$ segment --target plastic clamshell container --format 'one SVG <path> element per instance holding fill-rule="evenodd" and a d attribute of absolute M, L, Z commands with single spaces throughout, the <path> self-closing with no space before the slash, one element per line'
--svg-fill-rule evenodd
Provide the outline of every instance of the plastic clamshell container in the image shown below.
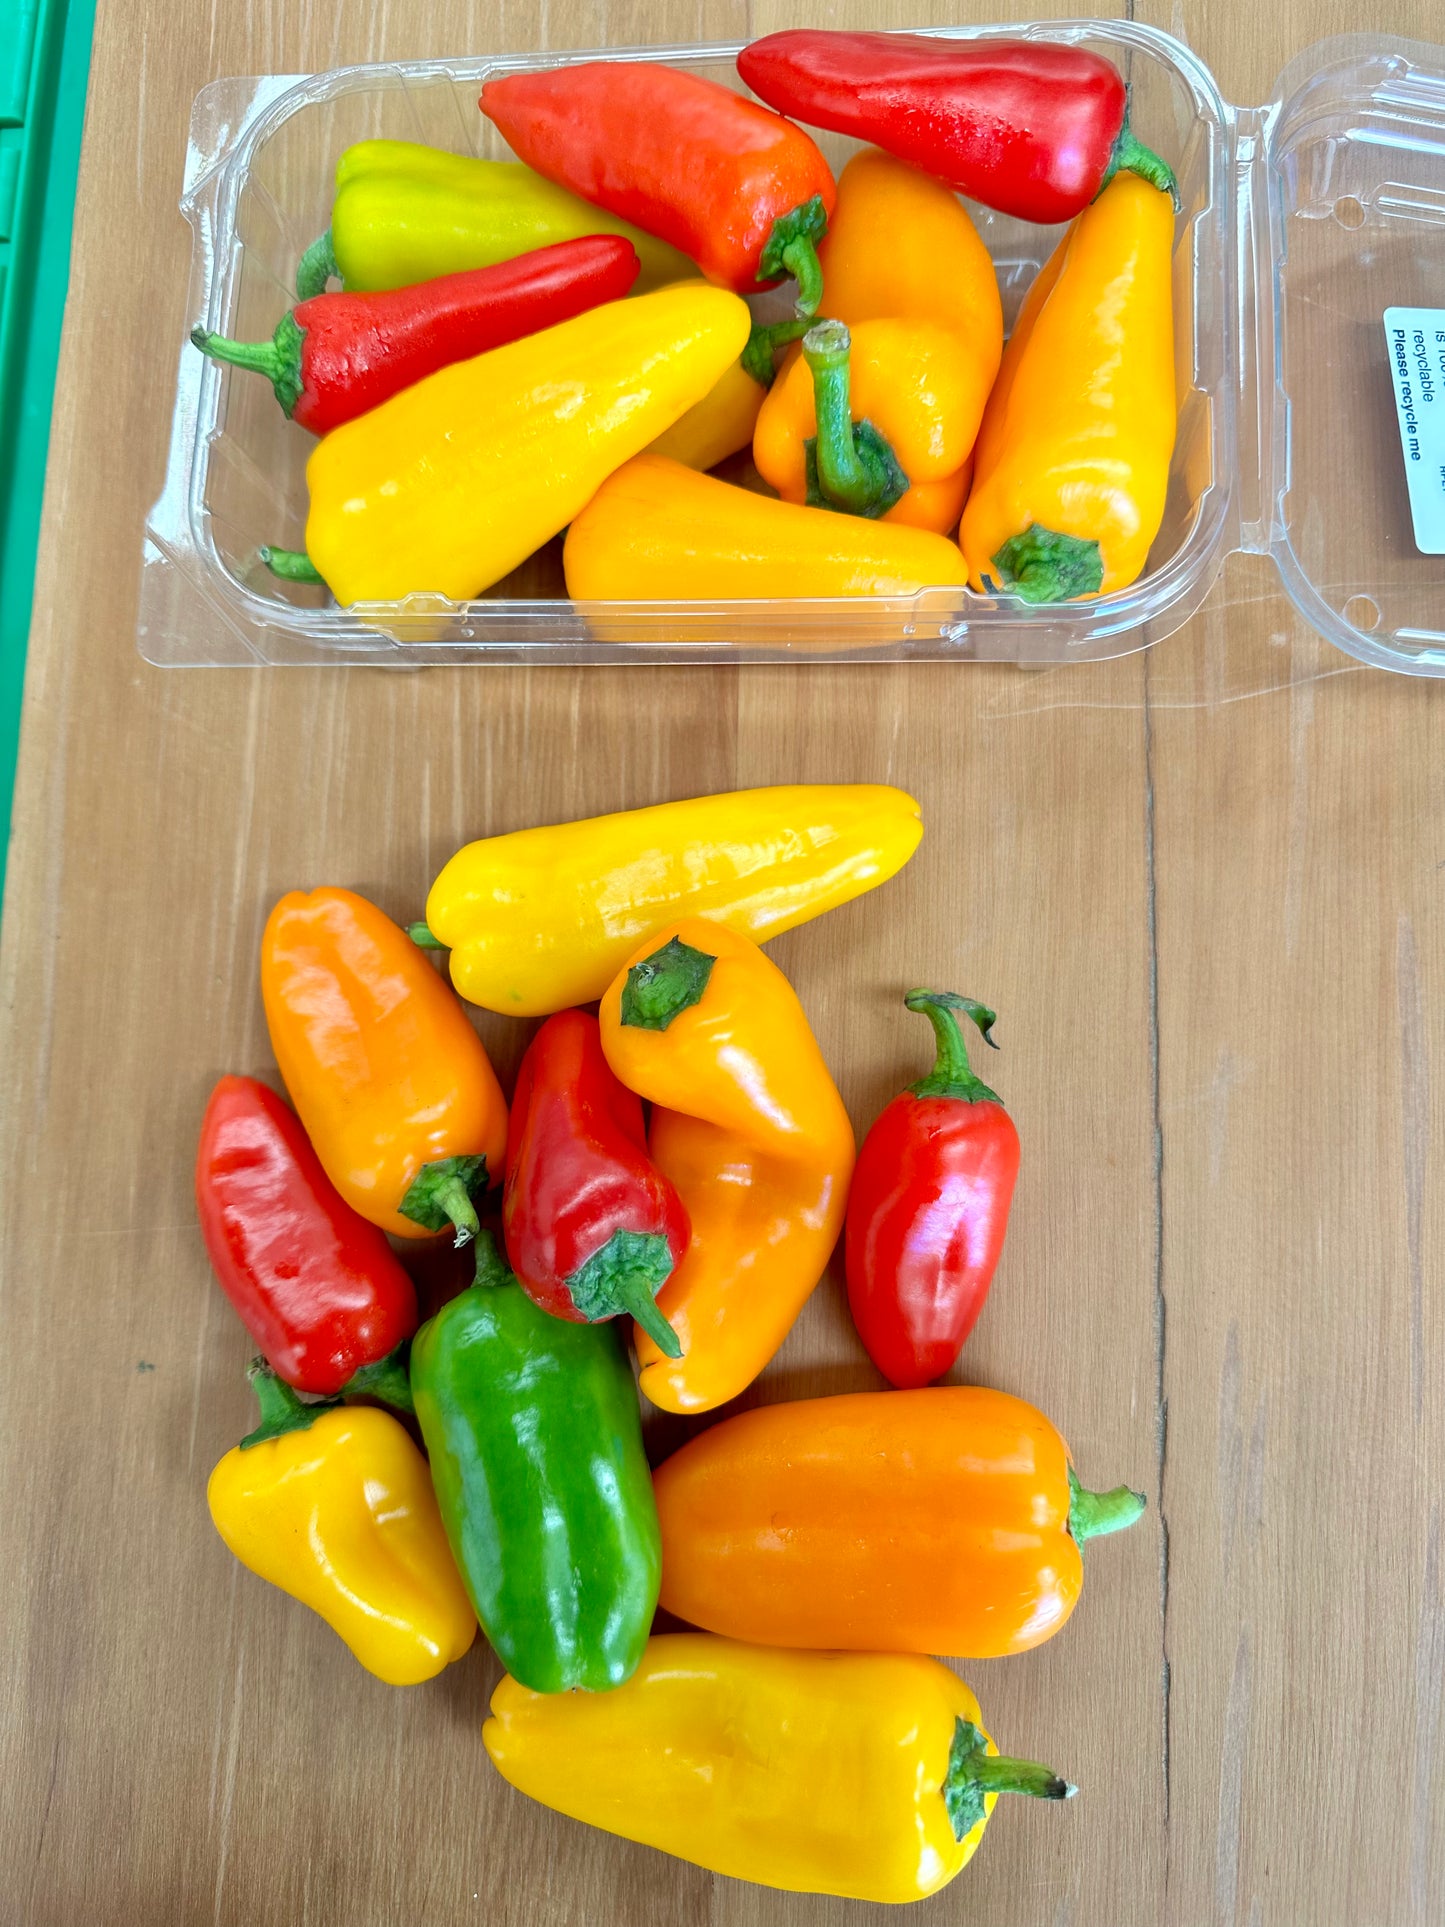
<path fill-rule="evenodd" d="M 338 608 L 321 591 L 272 581 L 257 554 L 263 543 L 300 546 L 306 511 L 304 467 L 312 439 L 283 418 L 266 382 L 181 349 L 167 477 L 145 532 L 139 631 L 140 652 L 154 664 L 690 663 L 712 661 L 974 659 L 1040 664 L 1113 656 L 1152 644 L 1182 626 L 1204 601 L 1231 550 L 1272 554 L 1291 599 L 1319 632 L 1361 661 L 1420 675 L 1445 675 L 1445 558 L 1415 548 L 1383 312 L 1394 305 L 1445 310 L 1445 48 L 1362 35 L 1317 43 L 1289 65 L 1266 106 L 1239 109 L 1224 102 L 1208 69 L 1177 39 L 1137 23 L 1092 20 L 937 32 L 947 38 L 1025 37 L 1082 45 L 1113 59 L 1131 84 L 1131 124 L 1176 167 L 1181 196 L 1174 253 L 1179 429 L 1164 520 L 1144 576 L 1124 592 L 1045 608 L 949 588 L 900 599 L 573 603 L 565 595 L 557 541 L 474 602 L 432 596 Z M 385 136 L 500 157 L 509 152 L 475 105 L 483 80 L 499 74 L 598 58 L 663 60 L 743 91 L 732 44 L 357 66 L 317 76 L 219 80 L 194 103 L 182 210 L 195 233 L 188 319 L 245 339 L 267 337 L 293 298 L 297 259 L 328 222 L 336 158 L 353 141 Z M 1000 275 L 1007 322 L 1059 234 L 971 207 Z M 859 144 L 824 134 L 818 139 L 836 170 Z"/>

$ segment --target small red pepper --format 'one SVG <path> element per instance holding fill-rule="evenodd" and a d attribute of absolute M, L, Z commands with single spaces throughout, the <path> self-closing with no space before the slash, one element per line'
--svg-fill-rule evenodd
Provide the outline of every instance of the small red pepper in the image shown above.
<path fill-rule="evenodd" d="M 629 1312 L 669 1358 L 680 1355 L 680 1344 L 654 1299 L 687 1248 L 690 1232 L 687 1214 L 675 1190 L 648 1158 L 641 1100 L 618 1081 L 603 1054 L 597 1017 L 577 1009 L 554 1014 L 542 1025 L 523 1058 L 510 1115 L 503 1210 L 507 1254 L 524 1289 L 547 1313 L 576 1322 L 595 1322 Z"/>
<path fill-rule="evenodd" d="M 763 100 L 811 125 L 857 136 L 940 178 L 966 197 L 1023 220 L 1050 225 L 1069 221 L 1094 199 L 1115 172 L 1130 169 L 1177 198 L 1174 177 L 1166 163 L 1136 139 L 1127 123 L 1128 89 L 1113 63 L 1083 48 L 1044 41 L 993 39 L 965 41 L 903 33 L 791 30 L 764 37 L 744 49 L 736 62 L 742 79 Z"/>
<path fill-rule="evenodd" d="M 253 1340 L 280 1378 L 296 1390 L 329 1397 L 343 1391 L 368 1391 L 409 1409 L 405 1370 L 389 1356 L 414 1333 L 418 1320 L 414 1287 L 382 1232 L 351 1209 L 328 1179 L 297 1116 L 270 1088 L 249 1077 L 228 1075 L 216 1085 L 206 1109 L 197 1152 L 195 1187 L 201 1229 L 215 1274 Z"/>
<path fill-rule="evenodd" d="M 578 238 L 525 253 L 498 264 L 384 292 L 318 294 L 284 315 L 270 342 L 237 342 L 197 326 L 190 340 L 207 355 L 267 375 L 286 415 L 319 436 L 369 411 L 434 371 L 539 331 L 628 293 L 639 272 L 639 258 L 628 239 L 605 235 Z"/>
<path fill-rule="evenodd" d="M 919 1388 L 942 1376 L 955 1361 L 984 1304 L 1003 1244 L 1020 1157 L 1018 1132 L 1001 1102 L 971 1071 L 955 1011 L 974 1018 L 987 1042 L 995 1013 L 960 995 L 914 990 L 905 999 L 908 1008 L 928 1016 L 937 1035 L 938 1053 L 933 1072 L 892 1101 L 873 1124 L 860 1151 L 846 1217 L 846 1277 L 853 1320 L 874 1363 L 896 1388 Z"/>
<path fill-rule="evenodd" d="M 799 282 L 798 315 L 813 315 L 821 298 L 822 278 L 815 250 L 833 207 L 836 187 L 829 166 L 811 138 L 788 120 L 710 80 L 654 62 L 606 60 L 511 76 L 485 83 L 479 104 L 520 158 L 537 172 L 682 250 L 696 261 L 707 279 L 741 294 L 754 292 L 792 274 Z"/>

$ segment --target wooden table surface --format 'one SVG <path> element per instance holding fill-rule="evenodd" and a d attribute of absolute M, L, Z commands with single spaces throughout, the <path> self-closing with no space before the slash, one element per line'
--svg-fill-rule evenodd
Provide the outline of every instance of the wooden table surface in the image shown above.
<path fill-rule="evenodd" d="M 774 948 L 796 981 L 860 1129 L 926 1051 L 898 997 L 913 980 L 957 985 L 998 1005 L 1003 1055 L 991 1062 L 1026 1146 L 1009 1247 L 966 1369 L 1034 1399 L 1060 1423 L 1087 1479 L 1147 1487 L 1147 1522 L 1091 1553 L 1088 1591 L 1065 1635 L 1030 1657 L 968 1668 L 1005 1749 L 1050 1759 L 1084 1789 L 1069 1809 L 1002 1809 L 971 1871 L 915 1917 L 991 1927 L 1424 1927 L 1445 1917 L 1445 1749 L 1440 1466 L 1445 1453 L 1445 687 L 1364 671 L 1311 636 L 1263 563 L 1235 560 L 1205 613 L 1151 654 L 1038 674 L 988 666 L 627 672 L 153 671 L 133 648 L 140 526 L 162 471 L 188 254 L 176 204 L 191 96 L 211 77 L 463 50 L 749 36 L 807 17 L 781 2 L 359 0 L 255 6 L 110 0 L 100 10 L 33 635 L 0 974 L 4 1362 L 0 1918 L 33 1927 L 93 1922 L 570 1927 L 843 1927 L 868 1908 L 753 1890 L 588 1831 L 529 1804 L 494 1777 L 478 1735 L 497 1667 L 484 1645 L 430 1686 L 393 1692 L 364 1674 L 322 1624 L 234 1564 L 207 1521 L 205 1476 L 247 1424 L 246 1339 L 208 1274 L 189 1195 L 195 1126 L 217 1074 L 270 1068 L 254 963 L 264 913 L 283 888 L 344 880 L 413 915 L 438 864 L 470 835 L 713 789 L 793 779 L 895 780 L 920 797 L 929 832 L 901 880 Z M 1370 24 L 1427 33 L 1428 0 L 1140 3 L 1140 17 L 1186 34 L 1235 101 L 1263 100 L 1287 57 L 1312 36 Z M 762 1383 L 762 1397 L 875 1385 L 833 1279 L 821 1287 Z M 990 17 L 987 6 L 851 0 L 814 16 L 847 25 Z M 520 1031 L 482 1026 L 509 1071 Z"/>

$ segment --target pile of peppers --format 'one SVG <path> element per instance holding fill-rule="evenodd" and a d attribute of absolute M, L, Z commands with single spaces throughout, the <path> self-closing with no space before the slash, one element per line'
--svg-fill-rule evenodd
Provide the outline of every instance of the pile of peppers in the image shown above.
<path fill-rule="evenodd" d="M 1042 604 L 1109 594 L 1137 580 L 1162 523 L 1177 424 L 1172 298 L 1177 192 L 1171 170 L 1131 129 L 1125 80 L 1108 60 L 1079 46 L 1041 40 L 793 30 L 753 41 L 736 61 L 749 95 L 655 61 L 602 59 L 501 76 L 483 85 L 480 112 L 517 158 L 491 161 L 386 139 L 360 142 L 339 157 L 331 225 L 298 264 L 297 301 L 266 342 L 236 342 L 201 324 L 191 338 L 207 356 L 267 375 L 286 414 L 314 435 L 304 548 L 260 551 L 278 577 L 323 586 L 345 606 L 434 594 L 465 603 L 561 535 L 567 592 L 576 602 L 906 596 L 937 586 Z M 1062 233 L 1032 283 L 1007 341 L 994 264 L 962 199 Z M 865 142 L 835 178 L 809 127 Z"/>
<path fill-rule="evenodd" d="M 944 1383 L 984 1305 L 1004 1244 L 1021 1147 L 1010 1113 L 970 1067 L 965 1028 L 992 1042 L 993 1011 L 954 992 L 915 989 L 904 1001 L 933 1028 L 935 1064 L 882 1110 L 860 1144 L 796 990 L 759 944 L 885 883 L 905 866 L 923 834 L 917 803 L 891 786 L 797 785 L 708 797 L 476 840 L 451 857 L 407 927 L 355 892 L 331 886 L 282 896 L 264 925 L 259 982 L 278 1084 L 225 1075 L 205 1108 L 194 1174 L 199 1221 L 214 1273 L 249 1334 L 258 1423 L 213 1469 L 207 1499 L 218 1534 L 243 1565 L 311 1608 L 377 1679 L 416 1686 L 467 1655 L 480 1627 L 505 1667 L 481 1739 L 509 1783 L 558 1811 L 722 1873 L 781 1888 L 896 1903 L 936 1892 L 969 1861 L 1000 1793 L 1061 1800 L 1075 1789 L 1044 1765 L 1000 1755 L 971 1692 L 939 1660 L 1016 1655 L 1057 1634 L 1078 1603 L 1088 1542 L 1136 1520 L 1145 1500 L 1127 1487 L 1089 1491 L 1045 1415 L 1003 1390 Z M 763 1374 L 824 1275 L 840 1236 L 855 1330 L 889 1389 L 763 1405 L 706 1423 Z M 532 1025 L 508 1103 L 466 1004 Z M 643 1404 L 702 1424 L 654 1470 L 644 1441 Z M 695 1630 L 654 1634 L 658 1606 Z"/>

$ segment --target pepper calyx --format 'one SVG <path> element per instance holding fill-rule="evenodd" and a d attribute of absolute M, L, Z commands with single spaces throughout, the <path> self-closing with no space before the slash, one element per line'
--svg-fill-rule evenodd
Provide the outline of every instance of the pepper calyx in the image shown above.
<path fill-rule="evenodd" d="M 261 561 L 278 579 L 309 585 L 326 586 L 323 577 L 305 551 L 296 551 L 265 545 L 259 551 Z"/>
<path fill-rule="evenodd" d="M 416 921 L 406 927 L 406 933 L 410 940 L 420 949 L 437 952 L 446 950 L 450 947 L 436 937 L 425 921 Z"/>
<path fill-rule="evenodd" d="M 398 1207 L 399 1213 L 433 1233 L 455 1229 L 454 1244 L 459 1247 L 477 1238 L 480 1228 L 475 1204 L 490 1185 L 485 1155 L 440 1159 L 422 1166 Z"/>
<path fill-rule="evenodd" d="M 388 1354 L 359 1368 L 342 1388 L 341 1397 L 365 1395 L 406 1414 L 414 1414 L 414 1404 L 411 1390 L 408 1366 L 411 1340 L 407 1339 Z"/>
<path fill-rule="evenodd" d="M 1032 523 L 1028 528 L 1007 540 L 991 559 L 999 573 L 1000 592 L 1014 595 L 1031 604 L 1050 604 L 1101 592 L 1104 572 L 1101 548 L 1097 541 L 1056 532 Z"/>
<path fill-rule="evenodd" d="M 717 958 L 688 945 L 675 936 L 653 954 L 628 970 L 620 1001 L 620 1018 L 624 1026 L 664 1032 L 678 1015 L 702 1000 Z"/>
<path fill-rule="evenodd" d="M 334 1399 L 306 1402 L 282 1380 L 264 1357 L 257 1355 L 247 1368 L 247 1376 L 257 1399 L 260 1412 L 260 1423 L 240 1441 L 240 1449 L 245 1450 L 293 1431 L 308 1429 L 324 1412 L 340 1409 L 340 1400 Z"/>
<path fill-rule="evenodd" d="M 296 284 L 298 301 L 306 301 L 324 293 L 331 278 L 341 278 L 335 254 L 332 233 L 329 228 L 305 250 L 298 265 Z"/>
<path fill-rule="evenodd" d="M 264 342 L 237 341 L 199 325 L 191 330 L 190 341 L 207 357 L 262 374 L 271 382 L 278 402 L 289 420 L 303 389 L 302 353 L 305 331 L 289 310 L 278 323 L 272 338 Z"/>
<path fill-rule="evenodd" d="M 915 1098 L 945 1097 L 968 1103 L 990 1102 L 1002 1106 L 1002 1100 L 971 1071 L 963 1035 L 955 1013 L 961 1012 L 973 1020 L 989 1047 L 998 1049 L 990 1034 L 997 1014 L 980 1003 L 955 993 L 916 989 L 908 992 L 904 1001 L 908 1010 L 925 1015 L 933 1026 L 938 1050 L 932 1072 L 908 1088 Z"/>
<path fill-rule="evenodd" d="M 815 315 L 823 294 L 823 272 L 815 249 L 827 231 L 827 212 L 821 194 L 815 196 L 776 219 L 759 258 L 758 280 L 773 280 L 792 275 L 799 283 L 795 311 L 800 318 Z"/>
<path fill-rule="evenodd" d="M 1181 202 L 1176 177 L 1166 161 L 1138 139 L 1131 128 L 1129 114 L 1130 103 L 1126 95 L 1125 113 L 1107 165 L 1094 199 L 1099 196 L 1119 172 L 1127 171 L 1135 173 L 1160 191 L 1169 194 L 1175 213 L 1179 213 Z"/>
<path fill-rule="evenodd" d="M 1068 1532 L 1081 1549 L 1089 1539 L 1126 1529 L 1137 1521 L 1148 1505 L 1145 1495 L 1123 1485 L 1104 1492 L 1095 1492 L 1081 1486 L 1073 1467 L 1068 1467 L 1068 1478 L 1070 1497 Z"/>
<path fill-rule="evenodd" d="M 942 1793 L 956 1840 L 961 1841 L 987 1818 L 987 1797 L 1003 1793 L 1017 1793 L 1050 1800 L 1072 1799 L 1079 1789 L 1040 1764 L 988 1752 L 990 1740 L 979 1726 L 959 1716 L 956 1721 Z"/>
<path fill-rule="evenodd" d="M 566 1279 L 566 1288 L 575 1308 L 587 1322 L 603 1321 L 627 1312 L 667 1356 L 675 1359 L 682 1355 L 682 1344 L 654 1300 L 674 1269 L 673 1255 L 666 1236 L 619 1229 Z"/>

